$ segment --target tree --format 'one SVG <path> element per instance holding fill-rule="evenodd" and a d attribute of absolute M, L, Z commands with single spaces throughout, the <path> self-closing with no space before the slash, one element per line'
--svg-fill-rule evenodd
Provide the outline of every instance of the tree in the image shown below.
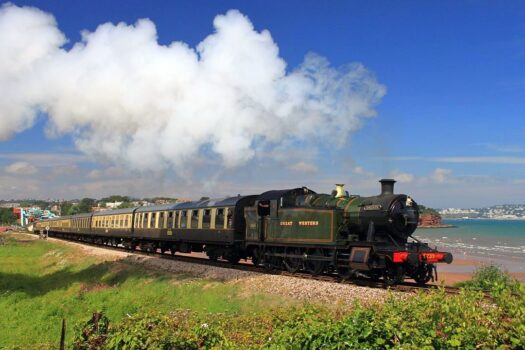
<path fill-rule="evenodd" d="M 92 207 L 95 206 L 96 202 L 96 200 L 91 198 L 83 198 L 78 205 L 78 213 L 87 213 L 91 212 Z"/>
<path fill-rule="evenodd" d="M 71 205 L 68 210 L 65 214 L 68 215 L 75 215 L 81 213 L 79 205 Z"/>
<path fill-rule="evenodd" d="M 0 223 L 3 224 L 8 225 L 15 224 L 16 222 L 16 217 L 13 212 L 11 208 L 0 208 Z"/>
<path fill-rule="evenodd" d="M 132 203 L 128 201 L 123 202 L 121 205 L 118 206 L 119 209 L 130 208 L 134 207 Z"/>
<path fill-rule="evenodd" d="M 423 205 L 418 205 L 421 214 L 428 214 L 435 215 L 441 217 L 441 216 L 435 209 L 426 207 Z"/>
<path fill-rule="evenodd" d="M 72 204 L 67 202 L 64 202 L 60 204 L 60 214 L 61 216 L 68 215 L 68 214 L 70 210 L 73 205 Z"/>

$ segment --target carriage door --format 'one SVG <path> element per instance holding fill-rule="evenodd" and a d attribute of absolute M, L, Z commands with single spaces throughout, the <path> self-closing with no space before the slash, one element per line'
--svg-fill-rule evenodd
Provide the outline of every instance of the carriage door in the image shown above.
<path fill-rule="evenodd" d="M 258 202 L 257 207 L 257 216 L 259 232 L 259 239 L 261 242 L 265 240 L 266 231 L 267 229 L 268 217 L 270 214 L 270 201 L 268 200 L 263 200 Z"/>

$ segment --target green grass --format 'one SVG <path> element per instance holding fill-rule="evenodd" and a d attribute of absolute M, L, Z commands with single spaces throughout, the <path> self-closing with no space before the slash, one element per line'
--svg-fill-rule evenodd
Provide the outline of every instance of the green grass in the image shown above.
<path fill-rule="evenodd" d="M 57 243 L 39 240 L 30 240 L 24 235 L 2 235 L 5 239 L 0 248 L 0 347 L 31 348 L 56 348 L 59 340 L 62 318 L 66 319 L 68 325 L 67 344 L 72 342 L 74 326 L 85 322 L 94 311 L 101 311 L 115 323 L 134 314 L 152 312 L 167 313 L 176 309 L 188 309 L 196 313 L 250 314 L 265 310 L 268 304 L 278 306 L 291 301 L 262 295 L 243 296 L 237 284 L 229 284 L 218 281 L 197 279 L 187 275 L 175 275 L 148 270 L 137 265 L 120 262 L 103 262 L 100 258 L 83 255 L 78 249 Z"/>
<path fill-rule="evenodd" d="M 525 349 L 525 286 L 507 277 L 494 267 L 483 268 L 459 295 L 449 296 L 443 290 L 419 294 L 411 298 L 388 298 L 384 303 L 367 307 L 357 305 L 351 309 L 324 305 L 310 306 L 275 296 L 244 295 L 239 285 L 217 281 L 198 279 L 193 276 L 165 274 L 122 262 L 104 262 L 100 258 L 87 256 L 72 247 L 40 240 L 29 241 L 24 235 L 10 235 L 0 247 L 0 348 L 57 349 L 62 318 L 68 321 L 67 345 L 76 349 L 257 349 L 337 349 L 349 348 L 386 349 Z M 86 323 L 94 311 L 102 311 L 107 326 L 95 328 Z M 479 287 L 489 290 L 492 298 L 487 300 Z"/>

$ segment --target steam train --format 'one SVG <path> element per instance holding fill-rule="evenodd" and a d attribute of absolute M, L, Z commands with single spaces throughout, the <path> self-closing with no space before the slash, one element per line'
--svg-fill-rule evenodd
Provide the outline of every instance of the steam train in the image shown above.
<path fill-rule="evenodd" d="M 121 245 L 131 250 L 139 249 L 150 252 L 175 253 L 205 252 L 209 259 L 215 260 L 221 258 L 236 264 L 241 259 L 250 259 L 256 265 L 264 266 L 269 269 L 285 269 L 291 272 L 304 271 L 314 274 L 337 274 L 343 278 L 364 277 L 372 279 L 382 279 L 388 284 L 398 284 L 409 278 L 422 285 L 437 277 L 436 263 L 452 263 L 451 253 L 437 251 L 412 236 L 418 225 L 419 211 L 417 203 L 408 195 L 394 193 L 394 180 L 384 178 L 381 182 L 381 193 L 376 196 L 364 197 L 349 194 L 341 184 L 330 194 L 319 194 L 305 187 L 290 189 L 268 191 L 258 195 L 240 196 L 218 199 L 205 199 L 198 201 L 106 211 L 38 221 L 34 226 L 35 232 L 63 238 L 116 246 Z"/>

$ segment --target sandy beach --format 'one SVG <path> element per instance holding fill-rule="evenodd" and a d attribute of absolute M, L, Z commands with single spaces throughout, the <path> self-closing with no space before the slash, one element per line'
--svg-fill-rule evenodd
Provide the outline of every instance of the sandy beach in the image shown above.
<path fill-rule="evenodd" d="M 520 281 L 525 282 L 525 272 L 518 272 L 518 266 L 513 266 L 517 263 L 513 261 L 499 261 L 489 260 L 482 257 L 477 258 L 475 257 L 470 257 L 466 259 L 455 259 L 452 264 L 448 265 L 442 264 L 438 264 L 438 281 L 433 284 L 437 284 L 454 285 L 455 283 L 465 281 L 471 279 L 473 274 L 479 267 L 492 264 L 499 266 L 504 270 L 509 272 L 509 274 Z"/>

